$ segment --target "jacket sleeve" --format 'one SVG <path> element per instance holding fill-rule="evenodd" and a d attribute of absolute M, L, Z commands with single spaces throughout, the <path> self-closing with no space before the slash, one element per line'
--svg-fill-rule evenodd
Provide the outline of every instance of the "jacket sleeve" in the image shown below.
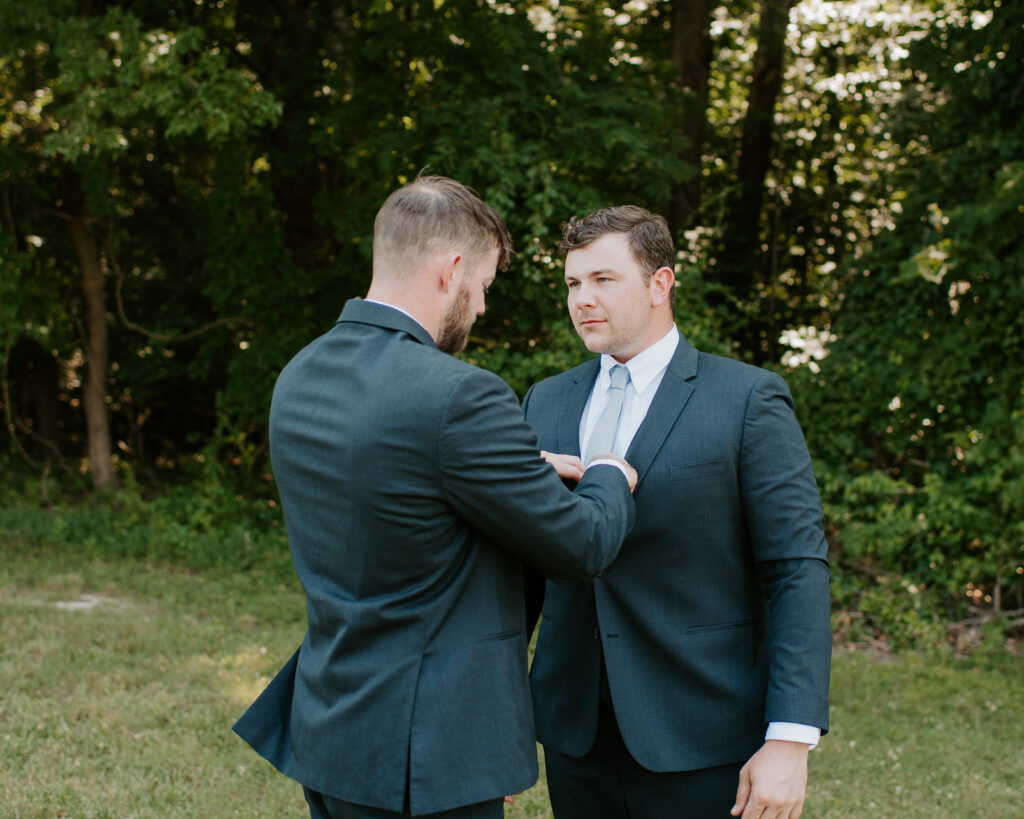
<path fill-rule="evenodd" d="M 796 722 L 828 729 L 828 695 L 831 649 L 829 571 L 820 500 L 807 448 L 793 409 L 791 396 L 782 378 L 767 372 L 751 390 L 744 420 L 740 477 L 742 498 L 758 572 L 770 601 L 769 676 L 765 722 Z"/>
<path fill-rule="evenodd" d="M 554 579 L 570 581 L 591 579 L 613 562 L 633 523 L 636 508 L 623 473 L 613 465 L 589 468 L 574 493 L 565 487 L 553 468 L 540 458 L 536 437 L 526 422 L 513 392 L 499 377 L 478 369 L 464 374 L 453 387 L 440 422 L 438 458 L 445 497 L 458 514 L 495 543 L 517 554 L 522 560 Z"/>
<path fill-rule="evenodd" d="M 541 615 L 545 595 L 546 579 L 541 573 L 528 564 L 523 564 L 524 597 L 527 641 L 531 638 Z M 535 383 L 528 390 L 523 400 L 522 410 L 525 417 L 528 411 L 528 405 L 536 385 Z"/>

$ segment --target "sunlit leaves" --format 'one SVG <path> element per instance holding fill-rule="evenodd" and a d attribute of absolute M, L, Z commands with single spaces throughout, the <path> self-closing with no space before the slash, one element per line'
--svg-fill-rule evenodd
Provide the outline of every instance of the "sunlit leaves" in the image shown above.
<path fill-rule="evenodd" d="M 921 530 L 904 532 L 885 548 L 860 544 L 891 568 L 928 579 L 956 601 L 992 605 L 1024 590 L 1019 522 L 1024 516 L 1024 499 L 1018 479 L 1024 399 L 1024 242 L 1024 111 L 1019 103 L 1024 55 L 1024 6 L 966 0 L 940 12 L 934 25 L 910 47 L 907 62 L 919 84 L 889 109 L 893 143 L 914 146 L 892 183 L 904 191 L 890 229 L 880 233 L 859 265 L 864 272 L 849 283 L 832 353 L 822 366 L 822 391 L 803 394 L 818 405 L 806 421 L 818 455 L 846 477 L 876 469 L 908 490 L 889 496 L 882 518 L 916 520 Z M 847 487 L 836 487 L 836 507 L 867 526 L 868 516 Z M 856 526 L 845 531 L 856 538 Z"/>
<path fill-rule="evenodd" d="M 41 140 L 44 155 L 61 157 L 72 163 L 85 154 L 109 155 L 128 150 L 132 128 L 148 118 L 169 137 L 194 135 L 210 141 L 235 135 L 274 120 L 281 108 L 250 76 L 228 66 L 225 55 L 205 47 L 202 31 L 194 27 L 177 32 L 159 30 L 143 31 L 138 18 L 114 8 L 101 18 L 71 17 L 52 32 L 53 42 L 45 68 L 55 71 L 49 81 L 53 100 L 44 113 L 50 131 Z"/>

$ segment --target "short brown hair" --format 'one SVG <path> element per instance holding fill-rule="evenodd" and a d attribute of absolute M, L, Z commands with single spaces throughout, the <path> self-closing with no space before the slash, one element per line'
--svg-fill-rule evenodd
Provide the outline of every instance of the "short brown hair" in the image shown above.
<path fill-rule="evenodd" d="M 457 243 L 466 243 L 470 254 L 484 253 L 495 248 L 499 250 L 498 267 L 504 269 L 510 261 L 513 253 L 511 236 L 502 218 L 493 208 L 482 201 L 475 192 L 455 180 L 440 176 L 422 176 L 391 193 L 376 215 L 373 242 L 374 258 L 394 260 L 440 252 Z"/>
<path fill-rule="evenodd" d="M 663 267 L 675 271 L 675 249 L 670 230 L 665 219 L 638 206 L 627 205 L 601 209 L 581 218 L 572 217 L 569 222 L 563 225 L 563 236 L 558 246 L 563 253 L 586 246 L 607 234 L 617 233 L 626 235 L 631 253 L 644 270 L 645 282 L 657 270 Z M 674 279 L 669 298 L 673 312 L 675 305 L 675 288 Z"/>

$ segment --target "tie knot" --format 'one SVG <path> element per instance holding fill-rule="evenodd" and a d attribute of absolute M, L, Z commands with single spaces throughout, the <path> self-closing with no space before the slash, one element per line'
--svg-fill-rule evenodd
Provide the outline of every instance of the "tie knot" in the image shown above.
<path fill-rule="evenodd" d="M 627 367 L 623 365 L 616 365 L 611 368 L 610 373 L 611 382 L 610 389 L 624 389 L 629 380 L 629 371 Z"/>

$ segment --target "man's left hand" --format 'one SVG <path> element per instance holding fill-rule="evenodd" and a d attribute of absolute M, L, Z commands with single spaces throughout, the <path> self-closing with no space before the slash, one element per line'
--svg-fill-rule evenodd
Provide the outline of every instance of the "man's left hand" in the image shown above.
<path fill-rule="evenodd" d="M 733 816 L 740 816 L 744 819 L 799 819 L 804 804 L 807 779 L 807 765 L 809 746 L 803 743 L 769 739 L 750 759 L 741 770 L 735 805 L 731 812 Z"/>

